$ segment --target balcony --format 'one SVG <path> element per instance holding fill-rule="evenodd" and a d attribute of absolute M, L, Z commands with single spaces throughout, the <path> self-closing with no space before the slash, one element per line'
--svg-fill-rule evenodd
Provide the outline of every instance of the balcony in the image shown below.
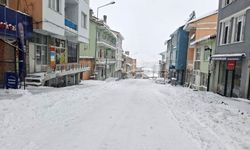
<path fill-rule="evenodd" d="M 100 65 L 111 64 L 115 64 L 116 63 L 116 59 L 114 58 L 107 58 L 107 61 L 106 58 L 98 58 L 96 61 L 96 63 Z"/>
<path fill-rule="evenodd" d="M 115 50 L 117 49 L 115 44 L 109 41 L 102 38 L 98 38 L 97 45 L 98 43 L 98 46 L 110 48 L 110 49 Z"/>
<path fill-rule="evenodd" d="M 65 18 L 65 26 L 76 31 L 78 30 L 77 26 L 78 25 L 69 19 Z"/>

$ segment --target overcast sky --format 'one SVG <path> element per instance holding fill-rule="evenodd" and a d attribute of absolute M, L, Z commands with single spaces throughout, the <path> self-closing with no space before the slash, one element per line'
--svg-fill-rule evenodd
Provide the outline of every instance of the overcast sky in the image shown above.
<path fill-rule="evenodd" d="M 169 40 L 169 35 L 175 31 L 178 27 L 184 25 L 190 14 L 194 9 L 196 12 L 196 16 L 198 17 L 213 11 L 217 9 L 218 5 L 218 0 L 115 0 L 116 4 L 105 7 L 99 10 L 99 19 L 104 15 L 108 15 L 108 25 L 113 29 L 121 32 L 125 39 L 123 45 L 123 49 L 126 51 L 131 51 L 133 57 L 136 57 L 140 63 L 145 62 L 158 62 L 159 57 L 159 53 L 165 50 L 164 41 Z M 94 11 L 96 16 L 96 8 L 104 4 L 111 2 L 113 0 L 90 0 L 90 6 Z"/>

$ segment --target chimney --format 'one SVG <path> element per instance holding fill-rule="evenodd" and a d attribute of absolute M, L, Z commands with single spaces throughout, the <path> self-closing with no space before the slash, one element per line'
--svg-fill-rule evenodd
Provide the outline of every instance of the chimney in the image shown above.
<path fill-rule="evenodd" d="M 125 51 L 125 54 L 129 56 L 130 52 L 129 51 Z"/>
<path fill-rule="evenodd" d="M 90 16 L 90 17 L 94 17 L 93 16 L 94 13 L 92 9 L 89 10 Z"/>
<path fill-rule="evenodd" d="M 103 19 L 104 23 L 107 23 L 107 16 L 105 15 L 104 14 Z"/>

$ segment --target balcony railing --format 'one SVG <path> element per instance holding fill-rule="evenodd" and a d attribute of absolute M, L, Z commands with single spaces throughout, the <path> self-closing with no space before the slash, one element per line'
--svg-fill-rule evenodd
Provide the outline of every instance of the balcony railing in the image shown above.
<path fill-rule="evenodd" d="M 102 42 L 112 46 L 112 47 L 116 47 L 116 44 L 111 42 L 110 40 L 107 40 L 103 38 L 98 37 L 97 41 L 98 39 L 98 42 Z"/>
<path fill-rule="evenodd" d="M 65 18 L 65 26 L 66 26 L 76 31 L 78 30 L 77 27 L 77 26 L 74 22 L 69 19 Z"/>

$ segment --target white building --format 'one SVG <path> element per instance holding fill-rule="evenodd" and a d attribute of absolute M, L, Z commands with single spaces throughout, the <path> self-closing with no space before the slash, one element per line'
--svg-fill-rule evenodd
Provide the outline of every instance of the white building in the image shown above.
<path fill-rule="evenodd" d="M 34 26 L 34 34 L 33 38 L 29 43 L 29 73 L 34 74 L 40 73 L 38 74 L 44 73 L 45 75 L 44 79 L 42 84 L 45 84 L 51 86 L 62 86 L 73 85 L 78 83 L 80 78 L 80 73 L 85 71 L 89 68 L 79 65 L 79 55 L 80 51 L 84 51 L 88 45 L 89 41 L 89 0 L 31 0 L 33 7 L 29 8 L 33 10 L 29 14 L 33 16 Z M 27 81 L 28 83 L 32 81 L 32 78 L 28 78 Z"/>
<path fill-rule="evenodd" d="M 122 65 L 123 57 L 122 59 L 123 49 L 122 45 L 124 38 L 120 32 L 114 31 L 113 32 L 117 35 L 116 48 L 117 46 L 116 54 L 116 58 L 115 73 L 115 77 L 120 78 L 122 78 Z"/>

